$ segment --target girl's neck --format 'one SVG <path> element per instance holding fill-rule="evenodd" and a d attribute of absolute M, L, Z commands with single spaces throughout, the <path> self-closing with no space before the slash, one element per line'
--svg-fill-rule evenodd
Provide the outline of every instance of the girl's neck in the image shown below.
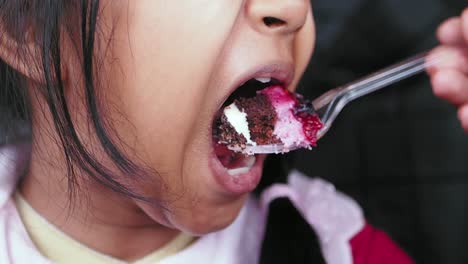
<path fill-rule="evenodd" d="M 97 184 L 81 184 L 76 190 L 75 200 L 70 201 L 70 196 L 67 191 L 68 183 L 65 176 L 66 170 L 61 170 L 56 166 L 49 161 L 44 161 L 44 156 L 38 156 L 37 146 L 33 147 L 29 172 L 19 185 L 20 192 L 33 208 L 51 223 L 68 235 L 83 244 L 99 252 L 124 260 L 133 260 L 138 259 L 158 249 L 173 239 L 180 232 L 161 225 L 153 220 L 138 207 L 133 200 L 119 195 L 108 189 Z"/>

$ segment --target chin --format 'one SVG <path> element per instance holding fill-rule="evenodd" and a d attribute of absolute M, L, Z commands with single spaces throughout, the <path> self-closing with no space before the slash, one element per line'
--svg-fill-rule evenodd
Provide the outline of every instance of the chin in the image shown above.
<path fill-rule="evenodd" d="M 246 200 L 247 196 L 245 196 L 240 199 L 238 199 L 231 204 L 209 209 L 198 209 L 192 210 L 187 214 L 179 215 L 171 214 L 168 218 L 173 227 L 186 233 L 198 236 L 204 235 L 224 229 L 231 225 L 237 218 Z"/>

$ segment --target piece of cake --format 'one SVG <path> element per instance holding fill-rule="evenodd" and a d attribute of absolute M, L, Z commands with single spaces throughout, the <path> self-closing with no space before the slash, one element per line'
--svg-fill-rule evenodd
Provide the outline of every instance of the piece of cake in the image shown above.
<path fill-rule="evenodd" d="M 218 143 L 225 145 L 231 150 L 248 154 L 265 153 L 282 153 L 299 148 L 310 148 L 316 145 L 317 137 L 317 133 L 323 126 L 317 114 L 313 111 L 313 107 L 298 94 L 294 94 L 285 89 L 280 86 L 272 86 L 259 91 L 255 97 L 249 98 L 238 98 L 234 102 L 223 109 L 221 114 L 216 123 L 215 133 Z"/>

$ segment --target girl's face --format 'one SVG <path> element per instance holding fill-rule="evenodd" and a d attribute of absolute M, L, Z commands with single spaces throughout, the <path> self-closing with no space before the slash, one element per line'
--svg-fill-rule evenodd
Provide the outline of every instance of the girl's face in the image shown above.
<path fill-rule="evenodd" d="M 118 109 L 111 114 L 118 135 L 140 160 L 158 172 L 158 179 L 137 186 L 137 191 L 144 195 L 167 202 L 163 211 L 159 206 L 137 201 L 132 202 L 141 209 L 153 220 L 170 227 L 197 234 L 201 234 L 217 230 L 230 224 L 238 214 L 249 192 L 255 188 L 261 176 L 263 157 L 257 156 L 252 167 L 244 169 L 242 174 L 232 175 L 220 162 L 213 147 L 212 126 L 216 114 L 230 95 L 244 82 L 255 77 L 271 77 L 281 80 L 289 90 L 294 90 L 310 58 L 314 45 L 314 24 L 309 0 L 190 0 L 176 1 L 154 0 L 120 1 L 108 0 L 102 2 L 98 33 L 101 47 L 105 47 L 104 63 L 99 69 L 100 78 L 105 84 L 99 88 L 105 102 Z M 165 185 L 162 189 L 160 179 Z"/>

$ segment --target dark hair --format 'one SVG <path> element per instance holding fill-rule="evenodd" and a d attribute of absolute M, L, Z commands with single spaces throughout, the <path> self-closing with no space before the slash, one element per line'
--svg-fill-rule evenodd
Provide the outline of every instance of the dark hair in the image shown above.
<path fill-rule="evenodd" d="M 44 98 L 52 116 L 54 125 L 61 144 L 67 167 L 68 187 L 70 198 L 74 198 L 77 185 L 76 171 L 83 172 L 99 183 L 129 197 L 145 200 L 146 198 L 134 192 L 131 187 L 125 185 L 114 178 L 116 172 L 97 161 L 79 138 L 69 110 L 69 105 L 65 95 L 61 69 L 62 53 L 60 42 L 61 34 L 65 32 L 72 36 L 77 36 L 75 45 L 81 58 L 82 72 L 84 83 L 84 97 L 90 122 L 106 154 L 121 174 L 137 177 L 147 174 L 147 170 L 133 162 L 119 149 L 109 133 L 111 124 L 102 117 L 96 94 L 93 65 L 97 23 L 100 1 L 96 0 L 67 1 L 61 0 L 43 0 L 39 1 L 21 0 L 0 0 L 0 44 L 5 44 L 6 39 L 1 37 L 7 35 L 18 43 L 17 60 L 28 60 L 32 54 L 24 47 L 30 36 L 26 33 L 33 27 L 35 45 L 40 49 L 40 63 L 31 66 L 29 70 L 41 72 L 44 83 L 39 91 L 40 96 Z M 14 124 L 19 121 L 31 124 L 31 112 L 27 90 L 27 81 L 25 76 L 11 67 L 4 61 L 0 59 L 0 109 L 2 113 L 0 123 L 6 124 L 6 131 L 8 136 L 0 134 L 0 145 L 19 139 L 11 135 L 11 131 L 16 131 Z M 19 135 L 24 136 L 25 132 Z"/>

